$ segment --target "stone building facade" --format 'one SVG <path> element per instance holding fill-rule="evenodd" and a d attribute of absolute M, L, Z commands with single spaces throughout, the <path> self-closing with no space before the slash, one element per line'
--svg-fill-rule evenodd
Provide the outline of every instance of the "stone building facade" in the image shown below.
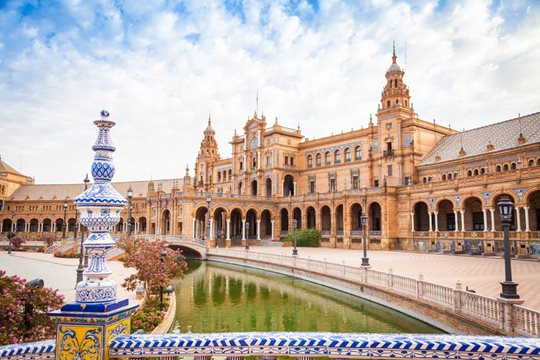
<path fill-rule="evenodd" d="M 420 119 L 414 109 L 409 90 L 394 51 L 376 114 L 361 129 L 312 140 L 305 138 L 299 128 L 288 128 L 256 112 L 249 118 L 240 134 L 235 132 L 231 139 L 232 157 L 222 159 L 210 118 L 204 131 L 192 178 L 187 168 L 183 178 L 164 180 L 117 183 L 112 185 L 123 195 L 131 185 L 134 192 L 131 222 L 125 216 L 117 227 L 117 232 L 125 232 L 130 223 L 134 234 L 180 235 L 206 239 L 210 246 L 242 246 L 248 238 L 254 242 L 265 239 L 276 240 L 297 228 L 317 228 L 321 233 L 321 246 L 356 249 L 361 247 L 362 231 L 359 218 L 362 213 L 368 214 L 368 245 L 370 249 L 397 249 L 495 254 L 502 251 L 502 231 L 495 204 L 502 195 L 510 196 L 516 207 L 511 231 L 512 251 L 517 255 L 539 256 L 540 249 L 540 112 L 462 132 Z M 9 190 L 1 194 L 0 222 L 3 232 L 16 231 L 36 236 L 46 231 L 57 235 L 66 222 L 68 234 L 78 226 L 72 198 L 84 189 L 84 185 L 37 185 L 1 161 L 2 167 L 12 169 L 7 178 L 0 173 L 0 185 Z M 64 220 L 63 202 L 68 203 Z"/>

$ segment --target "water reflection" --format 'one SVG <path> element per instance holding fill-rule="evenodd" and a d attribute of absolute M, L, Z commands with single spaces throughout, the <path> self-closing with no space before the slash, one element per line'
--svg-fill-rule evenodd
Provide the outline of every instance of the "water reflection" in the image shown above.
<path fill-rule="evenodd" d="M 177 305 L 176 321 L 184 331 L 190 325 L 193 332 L 290 331 L 310 331 L 392 333 L 396 332 L 417 333 L 442 333 L 438 329 L 393 310 L 335 290 L 285 276 L 241 267 L 211 262 L 189 262 L 190 270 L 184 279 L 175 282 Z"/>

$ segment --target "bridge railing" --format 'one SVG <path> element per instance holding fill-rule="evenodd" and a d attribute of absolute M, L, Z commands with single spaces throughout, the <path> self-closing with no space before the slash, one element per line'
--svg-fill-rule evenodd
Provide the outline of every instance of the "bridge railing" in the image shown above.
<path fill-rule="evenodd" d="M 302 270 L 342 280 L 360 285 L 369 285 L 398 293 L 420 301 L 428 302 L 452 312 L 466 315 L 480 322 L 491 324 L 494 328 L 531 336 L 540 336 L 540 312 L 510 303 L 507 303 L 503 300 L 481 295 L 463 290 L 458 282 L 455 288 L 425 281 L 422 275 L 417 279 L 393 274 L 393 272 L 384 272 L 358 266 L 353 266 L 306 258 L 229 249 L 212 248 L 208 254 L 272 264 L 276 264 L 297 270 Z"/>

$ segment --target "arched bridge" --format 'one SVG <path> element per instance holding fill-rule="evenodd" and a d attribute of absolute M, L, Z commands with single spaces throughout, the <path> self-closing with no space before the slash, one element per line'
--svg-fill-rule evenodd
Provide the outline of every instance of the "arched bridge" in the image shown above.
<path fill-rule="evenodd" d="M 203 240 L 185 236 L 158 236 L 157 238 L 168 242 L 170 247 L 174 249 L 178 249 L 182 250 L 183 255 L 187 258 L 206 259 L 206 252 L 207 254 L 206 244 L 205 240 Z"/>

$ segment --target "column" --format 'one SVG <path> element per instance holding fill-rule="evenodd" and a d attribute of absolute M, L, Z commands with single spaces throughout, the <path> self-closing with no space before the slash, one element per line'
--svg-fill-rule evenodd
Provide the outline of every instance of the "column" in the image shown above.
<path fill-rule="evenodd" d="M 16 222 L 14 221 L 12 221 L 12 228 L 11 232 L 16 232 Z"/>
<path fill-rule="evenodd" d="M 227 219 L 226 222 L 226 240 L 231 240 L 230 237 L 230 219 Z"/>
<path fill-rule="evenodd" d="M 428 212 L 429 224 L 429 232 L 430 232 L 434 231 L 432 229 L 432 213 L 430 212 Z"/>
<path fill-rule="evenodd" d="M 257 220 L 257 240 L 261 240 L 260 233 L 260 226 L 261 220 Z"/>
<path fill-rule="evenodd" d="M 487 219 L 487 214 L 486 209 L 483 208 L 482 210 L 483 214 L 484 228 L 484 232 L 488 231 L 487 228 L 488 228 Z"/>
<path fill-rule="evenodd" d="M 293 183 L 293 192 L 294 196 L 295 196 L 299 195 L 297 193 L 297 183 L 295 180 Z"/>
<path fill-rule="evenodd" d="M 452 211 L 454 212 L 455 224 L 455 230 L 453 231 L 458 232 L 459 230 L 459 218 L 457 214 L 457 211 L 456 210 Z"/>
<path fill-rule="evenodd" d="M 192 220 L 192 233 L 194 238 L 197 238 L 196 229 L 196 220 L 194 217 Z"/>
<path fill-rule="evenodd" d="M 435 211 L 434 214 L 435 230 L 436 231 L 438 232 L 439 231 L 438 226 L 438 211 Z"/>
<path fill-rule="evenodd" d="M 414 214 L 415 216 L 414 212 L 412 212 L 410 213 L 411 217 L 411 231 L 413 232 L 415 231 L 414 222 Z"/>
<path fill-rule="evenodd" d="M 275 220 L 271 220 L 271 240 L 274 241 L 275 239 L 274 231 L 275 229 L 275 225 L 274 227 Z"/>
<path fill-rule="evenodd" d="M 530 231 L 529 218 L 529 207 L 527 206 L 524 207 L 525 215 L 525 231 Z"/>
<path fill-rule="evenodd" d="M 38 232 L 41 233 L 42 232 L 42 228 L 43 224 L 42 223 L 38 223 Z"/>
<path fill-rule="evenodd" d="M 520 210 L 521 208 L 520 207 L 516 207 L 516 213 L 517 227 L 516 231 L 519 232 L 521 231 L 521 227 L 520 212 L 521 212 Z"/>
<path fill-rule="evenodd" d="M 245 232 L 246 226 L 245 227 L 246 219 L 242 219 L 242 239 L 240 240 L 246 240 L 246 234 Z"/>
<path fill-rule="evenodd" d="M 493 208 L 488 209 L 490 210 L 491 224 L 491 232 L 495 232 L 495 219 L 494 215 L 495 209 Z"/>
<path fill-rule="evenodd" d="M 209 235 L 209 240 L 214 240 L 214 230 L 213 232 L 214 225 L 213 227 L 214 223 L 213 217 L 209 219 L 210 224 Z"/>
<path fill-rule="evenodd" d="M 465 212 L 464 210 L 460 210 L 461 218 L 462 227 L 461 228 L 461 232 L 465 232 L 465 217 L 464 219 Z"/>

